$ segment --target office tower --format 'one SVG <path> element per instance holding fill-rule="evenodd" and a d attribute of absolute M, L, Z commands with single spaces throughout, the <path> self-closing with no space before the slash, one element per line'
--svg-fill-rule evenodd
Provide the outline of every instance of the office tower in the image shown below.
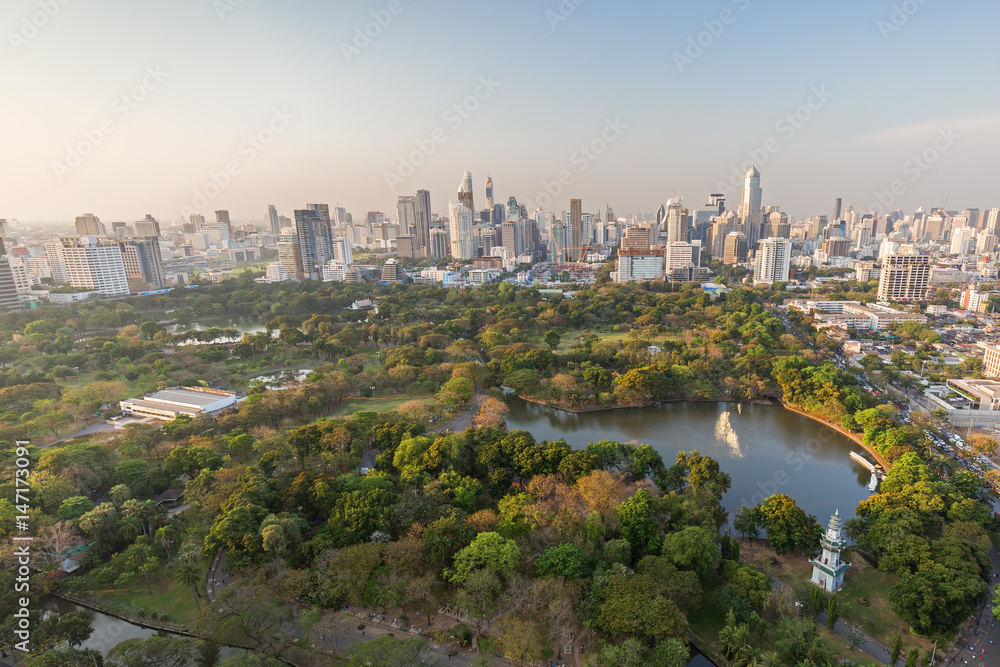
<path fill-rule="evenodd" d="M 492 211 L 495 205 L 494 198 L 494 188 L 491 176 L 488 174 L 485 188 L 486 192 L 486 204 L 487 208 L 491 213 L 492 218 Z M 490 220 L 494 223 L 501 222 L 496 220 Z"/>
<path fill-rule="evenodd" d="M 713 258 L 719 259 L 724 257 L 725 249 L 725 242 L 730 232 L 737 231 L 739 223 L 735 215 L 732 211 L 727 211 L 720 215 L 713 224 L 711 231 L 711 246 L 709 252 Z"/>
<path fill-rule="evenodd" d="M 877 297 L 879 301 L 896 301 L 923 300 L 927 299 L 930 274 L 930 257 L 925 255 L 913 255 L 891 254 L 883 258 Z"/>
<path fill-rule="evenodd" d="M 572 262 L 580 261 L 581 254 L 585 252 L 586 244 L 586 240 L 584 236 L 583 224 L 582 201 L 579 199 L 570 199 L 570 206 L 569 219 L 567 225 L 567 261 Z"/>
<path fill-rule="evenodd" d="M 667 237 L 667 241 L 668 245 L 673 243 L 680 242 L 687 243 L 690 239 L 690 215 L 688 209 L 682 205 L 679 199 L 673 200 L 667 202 L 667 215 L 666 219 Z"/>
<path fill-rule="evenodd" d="M 660 280 L 664 277 L 664 248 L 642 250 L 620 250 L 617 262 L 616 271 L 612 273 L 612 279 L 616 282 L 626 283 L 624 282 Z"/>
<path fill-rule="evenodd" d="M 75 218 L 76 234 L 83 236 L 103 236 L 106 234 L 105 227 L 98 217 L 91 213 L 87 213 Z"/>
<path fill-rule="evenodd" d="M 971 227 L 964 227 L 953 228 L 951 239 L 950 254 L 955 255 L 965 255 L 975 248 L 974 242 L 976 235 L 976 230 Z M 974 244 L 970 248 L 970 243 Z"/>
<path fill-rule="evenodd" d="M 294 210 L 296 233 L 302 265 L 301 269 L 304 279 L 322 280 L 322 266 L 333 258 L 332 237 L 331 230 L 321 212 L 316 209 Z"/>
<path fill-rule="evenodd" d="M 754 282 L 772 284 L 776 282 L 786 282 L 789 278 L 792 243 L 789 239 L 771 237 L 761 241 L 755 256 L 754 267 Z"/>
<path fill-rule="evenodd" d="M 821 215 L 814 218 L 810 238 L 824 238 L 826 229 L 828 223 L 827 217 Z"/>
<path fill-rule="evenodd" d="M 327 225 L 331 225 L 330 208 L 328 204 L 307 204 L 306 206 L 307 210 L 318 212 L 322 217 L 324 221 Z"/>
<path fill-rule="evenodd" d="M 391 258 L 386 261 L 382 268 L 381 277 L 381 282 L 385 284 L 394 284 L 399 282 L 401 278 L 405 276 L 401 266 L 397 260 Z"/>
<path fill-rule="evenodd" d="M 129 236 L 129 229 L 127 223 L 123 222 L 112 222 L 112 235 L 117 236 Z"/>
<path fill-rule="evenodd" d="M 787 214 L 779 212 L 771 212 L 768 217 L 768 222 L 771 228 L 773 237 L 790 239 L 791 228 Z"/>
<path fill-rule="evenodd" d="M 147 214 L 143 220 L 137 221 L 134 223 L 135 235 L 142 237 L 153 236 L 160 237 L 160 226 L 158 221 L 149 214 Z"/>
<path fill-rule="evenodd" d="M 205 217 L 200 214 L 189 214 L 189 221 L 194 227 L 195 232 L 199 231 L 204 228 L 206 224 Z"/>
<path fill-rule="evenodd" d="M 62 245 L 61 255 L 65 265 L 70 286 L 96 290 L 106 296 L 121 296 L 129 294 L 128 281 L 120 247 L 115 243 L 100 243 L 97 237 L 61 237 L 58 242 Z"/>
<path fill-rule="evenodd" d="M 501 225 L 501 245 L 506 248 L 508 257 L 512 260 L 522 254 L 524 250 L 522 226 L 520 220 L 508 220 Z"/>
<path fill-rule="evenodd" d="M 333 259 L 345 265 L 349 265 L 353 264 L 353 251 L 350 239 L 342 237 L 333 240 L 332 245 L 333 255 Z"/>
<path fill-rule="evenodd" d="M 160 248 L 159 238 L 154 236 L 147 237 L 115 238 L 108 240 L 117 244 L 120 250 L 130 291 L 134 293 L 163 289 L 166 283 Z"/>
<path fill-rule="evenodd" d="M 416 194 L 416 219 L 415 232 L 417 249 L 420 256 L 425 257 L 432 255 L 430 249 L 431 245 L 430 240 L 431 222 L 432 218 L 430 194 L 428 190 L 418 190 Z"/>
<path fill-rule="evenodd" d="M 648 249 L 654 242 L 653 234 L 654 230 L 650 227 L 648 223 L 643 223 L 637 226 L 626 228 L 624 231 L 621 243 L 621 247 L 627 249 Z"/>
<path fill-rule="evenodd" d="M 871 233 L 867 225 L 862 225 L 858 226 L 853 235 L 853 247 L 859 250 L 871 242 Z"/>
<path fill-rule="evenodd" d="M 666 220 L 667 214 L 666 206 L 662 203 L 658 209 L 657 209 L 655 221 L 657 231 L 662 230 Z"/>
<path fill-rule="evenodd" d="M 846 238 L 836 237 L 824 240 L 822 247 L 822 252 L 826 253 L 829 257 L 847 257 L 851 249 L 851 240 Z"/>
<path fill-rule="evenodd" d="M 511 196 L 508 200 L 506 207 L 506 214 L 503 222 L 508 221 L 519 221 L 521 218 L 521 213 L 520 208 L 515 197 Z"/>
<path fill-rule="evenodd" d="M 278 250 L 278 258 L 279 262 L 284 268 L 287 274 L 290 279 L 302 280 L 302 263 L 300 250 L 297 238 L 293 235 L 281 235 L 277 244 Z"/>
<path fill-rule="evenodd" d="M 725 238 L 724 245 L 723 262 L 726 264 L 736 264 L 745 262 L 747 255 L 747 238 L 745 234 L 737 231 L 732 231 Z"/>
<path fill-rule="evenodd" d="M 997 236 L 987 231 L 984 231 L 977 236 L 976 253 L 980 255 L 993 254 L 997 241 Z"/>
<path fill-rule="evenodd" d="M 667 280 L 675 280 L 675 271 L 682 271 L 690 268 L 694 265 L 693 256 L 693 247 L 690 243 L 684 242 L 672 242 L 667 246 L 665 254 L 665 271 Z M 678 275 L 676 280 L 686 280 L 686 278 Z"/>
<path fill-rule="evenodd" d="M 416 244 L 416 237 L 413 235 L 397 235 L 396 242 L 397 254 L 403 258 L 414 258 L 419 256 Z"/>
<path fill-rule="evenodd" d="M 760 173 L 753 164 L 745 174 L 740 206 L 738 216 L 743 227 L 746 231 L 748 247 L 756 247 L 759 236 L 762 213 L 762 190 L 760 186 Z"/>
<path fill-rule="evenodd" d="M 837 198 L 835 201 L 834 211 L 832 219 L 833 221 L 837 221 L 841 220 L 842 204 L 842 198 Z"/>
<path fill-rule="evenodd" d="M 4 236 L 0 235 L 0 312 L 20 310 L 20 302 L 17 291 L 17 286 L 10 263 L 10 259 L 6 252 L 5 246 L 3 240 Z"/>
<path fill-rule="evenodd" d="M 216 225 L 220 227 L 226 227 L 228 238 L 233 238 L 233 228 L 228 210 L 219 210 L 215 212 L 216 220 Z"/>
<path fill-rule="evenodd" d="M 1000 223 L 1000 208 L 994 208 L 982 215 L 985 220 L 985 229 L 987 230 L 996 236 L 1000 236 L 997 231 L 998 225 Z"/>
<path fill-rule="evenodd" d="M 415 196 L 399 196 L 397 200 L 397 215 L 398 235 L 415 235 L 415 231 L 417 218 L 417 205 Z"/>
<path fill-rule="evenodd" d="M 64 284 L 69 282 L 63 251 L 63 245 L 57 240 L 44 242 L 46 256 L 49 260 L 53 281 L 59 284 Z"/>
<path fill-rule="evenodd" d="M 475 253 L 475 242 L 473 236 L 473 214 L 472 209 L 467 207 L 463 202 L 449 203 L 450 209 L 450 222 L 449 220 L 451 255 L 457 261 L 464 261 L 471 260 Z"/>
<path fill-rule="evenodd" d="M 473 194 L 472 177 L 471 172 L 466 171 L 463 176 L 458 192 L 458 203 L 462 204 L 467 208 L 470 213 L 475 211 Z"/>
<path fill-rule="evenodd" d="M 430 230 L 429 256 L 435 259 L 442 259 L 446 257 L 450 254 L 449 249 L 449 236 L 446 230 L 439 228 L 434 228 Z"/>
<path fill-rule="evenodd" d="M 554 221 L 550 223 L 548 250 L 548 254 L 549 262 L 556 264 L 564 264 L 566 261 L 566 227 L 564 223 L 560 221 Z"/>
<path fill-rule="evenodd" d="M 281 235 L 281 221 L 274 205 L 268 205 L 268 220 L 270 225 L 271 233 L 276 236 Z"/>

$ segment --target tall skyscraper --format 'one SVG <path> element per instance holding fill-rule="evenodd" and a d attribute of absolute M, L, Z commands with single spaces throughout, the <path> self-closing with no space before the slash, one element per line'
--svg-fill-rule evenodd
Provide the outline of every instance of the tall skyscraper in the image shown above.
<path fill-rule="evenodd" d="M 908 301 L 913 300 L 922 301 L 927 299 L 930 274 L 930 257 L 925 255 L 913 255 L 891 254 L 883 258 L 877 297 L 879 301 Z"/>
<path fill-rule="evenodd" d="M 0 235 L 0 312 L 9 311 L 20 310 L 20 301 L 18 296 L 16 284 L 3 241 L 3 237 Z"/>
<path fill-rule="evenodd" d="M 523 234 L 521 221 L 508 219 L 501 226 L 501 245 L 507 249 L 507 256 L 512 260 L 520 255 L 524 252 Z"/>
<path fill-rule="evenodd" d="M 320 211 L 307 209 L 294 211 L 296 232 L 301 260 L 301 271 L 305 279 L 322 280 L 322 266 L 333 258 L 332 237 L 331 230 Z"/>
<path fill-rule="evenodd" d="M 353 264 L 353 251 L 350 239 L 341 237 L 333 240 L 333 259 L 345 265 L 349 265 Z"/>
<path fill-rule="evenodd" d="M 439 228 L 430 229 L 430 239 L 429 256 L 435 259 L 442 259 L 446 257 L 450 254 L 449 247 L 449 236 L 446 230 Z"/>
<path fill-rule="evenodd" d="M 190 214 L 189 219 L 190 222 L 193 226 L 196 232 L 201 230 L 206 226 L 206 221 L 204 215 L 198 214 Z"/>
<path fill-rule="evenodd" d="M 1000 208 L 993 208 L 985 214 L 986 222 L 985 227 L 988 231 L 996 236 L 1000 236 L 998 232 L 998 226 L 1000 226 Z"/>
<path fill-rule="evenodd" d="M 281 224 L 279 216 L 274 205 L 268 205 L 268 217 L 271 233 L 277 237 L 281 232 Z"/>
<path fill-rule="evenodd" d="M 416 242 L 420 255 L 426 257 L 432 255 L 430 238 L 432 214 L 430 195 L 429 191 L 425 190 L 418 190 L 416 196 L 416 225 L 415 230 Z"/>
<path fill-rule="evenodd" d="M 127 223 L 123 222 L 112 222 L 112 235 L 117 236 L 130 236 L 129 231 Z"/>
<path fill-rule="evenodd" d="M 747 236 L 741 232 L 733 231 L 726 236 L 724 243 L 723 263 L 728 264 L 735 264 L 745 262 L 747 257 Z"/>
<path fill-rule="evenodd" d="M 463 176 L 458 192 L 458 203 L 462 204 L 471 212 L 475 212 L 473 193 L 472 176 L 471 172 L 466 171 Z"/>
<path fill-rule="evenodd" d="M 491 215 L 495 204 L 494 199 L 494 188 L 492 179 L 490 174 L 488 176 L 485 187 L 486 191 L 486 196 L 487 208 L 491 211 Z M 499 221 L 493 220 L 490 222 L 496 223 Z"/>
<path fill-rule="evenodd" d="M 397 209 L 398 235 L 415 235 L 415 229 L 417 220 L 416 197 L 412 196 L 399 196 L 397 202 Z"/>
<path fill-rule="evenodd" d="M 834 210 L 832 220 L 837 221 L 841 220 L 842 206 L 842 198 L 836 198 L 835 203 Z"/>
<path fill-rule="evenodd" d="M 78 216 L 75 220 L 76 233 L 81 236 L 103 236 L 106 234 L 105 227 L 98 217 L 91 213 L 87 213 L 81 216 Z"/>
<path fill-rule="evenodd" d="M 225 226 L 228 232 L 228 237 L 232 238 L 233 234 L 233 230 L 229 212 L 228 210 L 219 210 L 215 212 L 216 222 L 220 227 Z"/>
<path fill-rule="evenodd" d="M 760 185 L 760 173 L 753 164 L 745 174 L 740 206 L 738 215 L 741 223 L 746 231 L 748 246 L 752 248 L 756 246 L 759 236 L 762 213 L 762 191 Z"/>
<path fill-rule="evenodd" d="M 754 263 L 754 282 L 771 284 L 777 282 L 785 282 L 789 280 L 791 251 L 792 245 L 789 239 L 772 237 L 762 240 L 759 244 Z"/>
<path fill-rule="evenodd" d="M 450 218 L 449 222 L 451 249 L 451 256 L 457 261 L 464 261 L 471 260 L 475 253 L 475 241 L 473 237 L 473 210 L 465 205 L 462 201 L 450 203 Z"/>
<path fill-rule="evenodd" d="M 549 247 L 548 253 L 550 262 L 556 264 L 562 264 L 566 262 L 566 225 L 561 221 L 553 221 L 550 226 Z"/>
<path fill-rule="evenodd" d="M 155 236 L 145 237 L 116 238 L 112 241 L 116 243 L 120 250 L 130 291 L 134 293 L 162 289 L 166 283 L 160 248 L 159 238 Z"/>
<path fill-rule="evenodd" d="M 586 239 L 584 238 L 582 204 L 582 199 L 570 199 L 570 205 L 569 220 L 567 226 L 567 261 L 572 262 L 580 261 L 580 257 L 586 246 Z"/>
<path fill-rule="evenodd" d="M 690 239 L 690 233 L 691 221 L 689 212 L 687 208 L 682 206 L 680 199 L 678 198 L 667 201 L 666 211 L 667 245 L 678 242 L 687 243 Z"/>

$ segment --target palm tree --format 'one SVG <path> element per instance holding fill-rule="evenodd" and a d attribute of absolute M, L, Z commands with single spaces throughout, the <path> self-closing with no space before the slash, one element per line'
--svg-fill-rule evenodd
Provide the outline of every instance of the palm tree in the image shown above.
<path fill-rule="evenodd" d="M 111 536 L 110 524 L 111 520 L 117 516 L 117 512 L 113 504 L 105 502 L 99 505 L 92 510 L 94 512 L 104 520 L 106 531 L 110 540 Z"/>
<path fill-rule="evenodd" d="M 172 561 L 172 556 L 169 544 L 171 540 L 176 534 L 176 530 L 169 525 L 164 525 L 156 531 L 155 535 L 160 541 L 162 546 L 165 548 L 168 559 L 168 561 Z"/>
<path fill-rule="evenodd" d="M 866 532 L 864 521 L 855 517 L 844 522 L 844 533 L 856 544 L 859 537 Z"/>
<path fill-rule="evenodd" d="M 761 654 L 761 667 L 780 667 L 781 661 L 777 653 L 773 651 L 769 651 Z"/>
<path fill-rule="evenodd" d="M 200 595 L 197 587 L 200 582 L 201 576 L 200 572 L 197 566 L 194 562 L 185 562 L 177 567 L 176 571 L 178 579 L 181 583 L 192 587 L 194 594 L 196 603 L 196 607 L 200 610 L 200 603 L 199 601 Z"/>
<path fill-rule="evenodd" d="M 747 644 L 734 661 L 734 667 L 761 667 L 761 655 L 759 651 L 751 646 Z"/>
<path fill-rule="evenodd" d="M 745 650 L 749 645 L 749 628 L 745 625 L 736 625 L 735 620 L 735 615 L 731 609 L 727 616 L 727 624 L 719 633 L 719 637 L 722 647 L 722 652 L 725 657 L 731 660 L 737 659 Z"/>
<path fill-rule="evenodd" d="M 127 514 L 124 518 L 119 531 L 122 537 L 130 541 L 135 541 L 143 529 L 142 522 L 136 514 Z"/>
<path fill-rule="evenodd" d="M 100 516 L 92 512 L 89 512 L 80 518 L 78 525 L 81 531 L 88 535 L 93 537 L 93 542 L 97 545 L 100 557 L 103 561 L 103 553 L 97 536 L 101 526 L 101 521 Z"/>

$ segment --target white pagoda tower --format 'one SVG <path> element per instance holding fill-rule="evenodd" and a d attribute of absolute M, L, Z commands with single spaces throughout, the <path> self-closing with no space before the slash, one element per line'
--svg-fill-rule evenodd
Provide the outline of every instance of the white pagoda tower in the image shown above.
<path fill-rule="evenodd" d="M 840 552 L 848 546 L 843 534 L 838 510 L 831 518 L 826 532 L 821 541 L 822 554 L 809 560 L 814 566 L 811 582 L 828 592 L 835 592 L 843 588 L 843 582 L 844 574 L 851 565 L 840 560 Z"/>

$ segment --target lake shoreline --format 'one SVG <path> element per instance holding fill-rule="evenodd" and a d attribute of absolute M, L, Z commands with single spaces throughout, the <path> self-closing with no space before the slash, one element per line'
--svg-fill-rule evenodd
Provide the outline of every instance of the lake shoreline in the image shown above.
<path fill-rule="evenodd" d="M 864 443 L 863 434 L 855 433 L 844 428 L 842 425 L 831 422 L 821 417 L 809 413 L 798 407 L 779 402 L 780 406 L 793 412 L 795 412 L 812 420 L 827 426 L 837 431 L 857 444 L 865 450 L 882 468 L 887 473 L 892 469 L 892 465 L 880 454 L 871 447 Z"/>

